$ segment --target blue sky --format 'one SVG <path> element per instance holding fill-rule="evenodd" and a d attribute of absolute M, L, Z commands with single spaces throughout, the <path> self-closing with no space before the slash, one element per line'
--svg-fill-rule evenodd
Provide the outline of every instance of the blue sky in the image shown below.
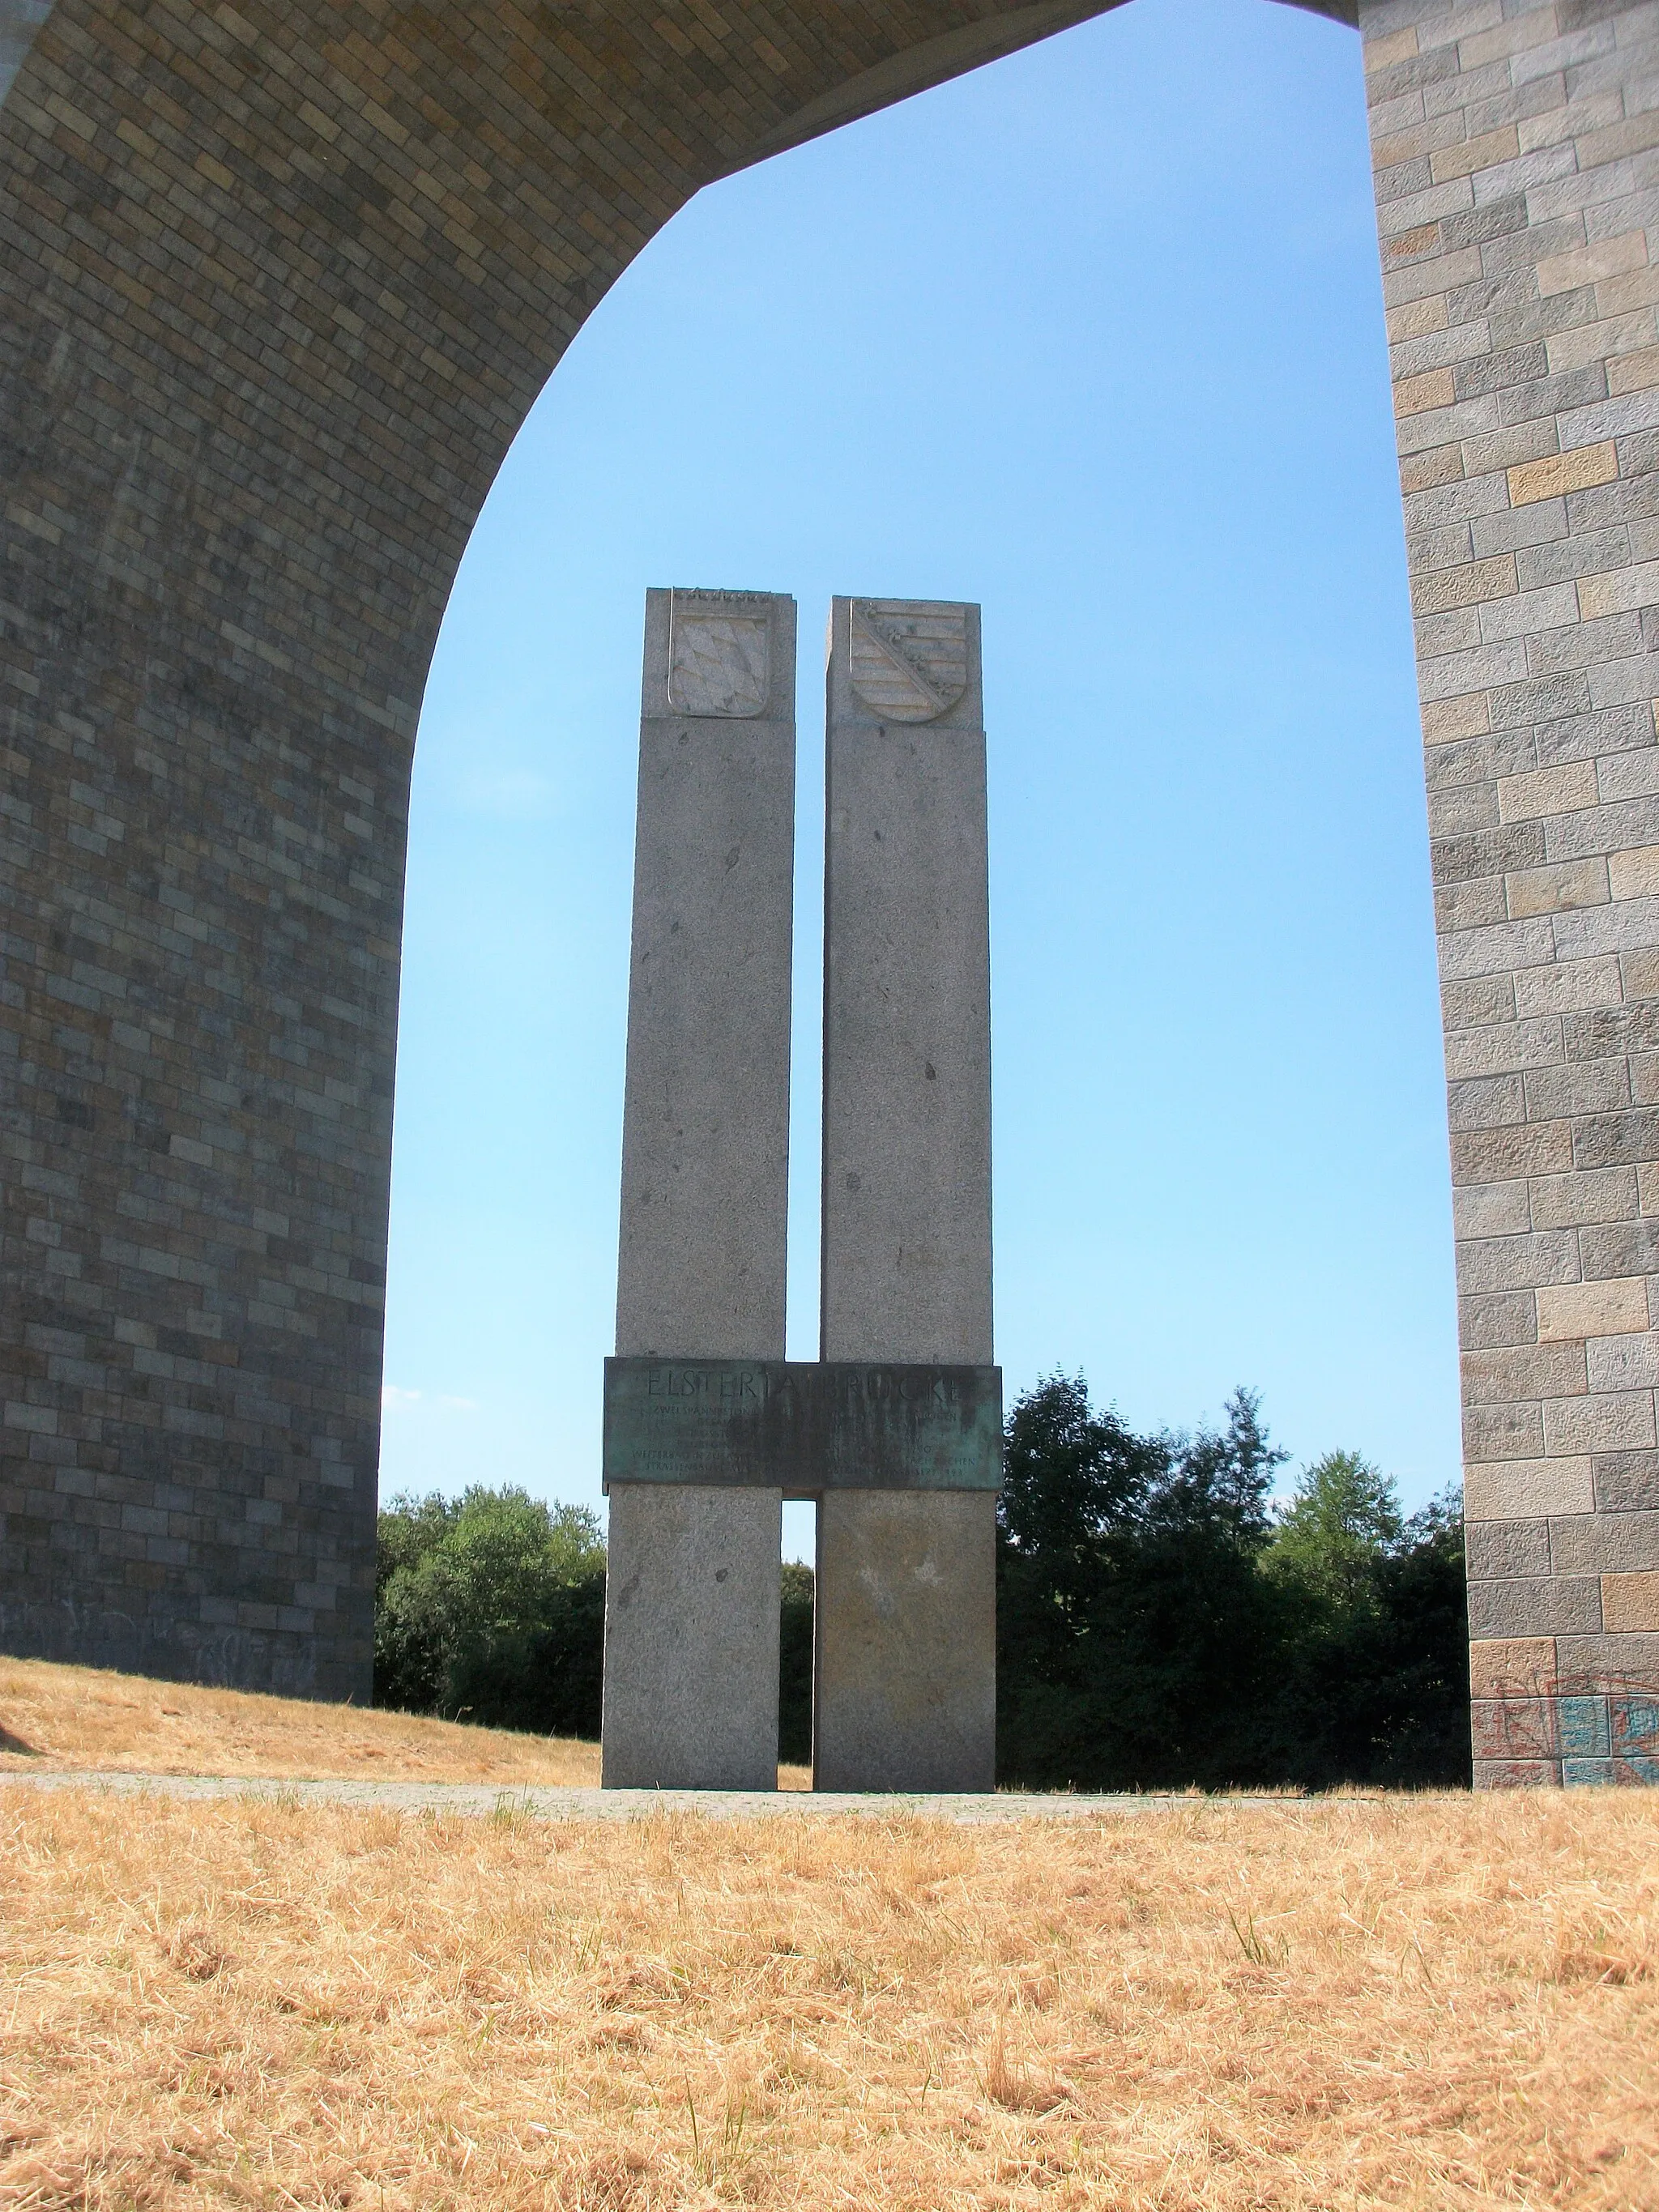
<path fill-rule="evenodd" d="M 394 1158 L 382 1492 L 512 1480 L 546 1496 L 597 1504 L 599 1371 L 611 1332 L 642 595 L 654 583 L 791 591 L 800 603 L 800 750 L 790 1349 L 814 1356 L 823 623 L 832 592 L 981 601 L 991 785 L 998 1352 L 1012 1392 L 1064 1365 L 1139 1426 L 1193 1425 L 1246 1382 L 1297 1463 L 1341 1444 L 1378 1458 L 1414 1504 L 1457 1473 L 1449 1191 L 1419 750 L 1357 36 L 1267 0 L 1137 0 L 1109 16 L 706 191 L 662 231 L 597 310 L 526 422 L 461 567 L 430 678 L 416 750 Z"/>

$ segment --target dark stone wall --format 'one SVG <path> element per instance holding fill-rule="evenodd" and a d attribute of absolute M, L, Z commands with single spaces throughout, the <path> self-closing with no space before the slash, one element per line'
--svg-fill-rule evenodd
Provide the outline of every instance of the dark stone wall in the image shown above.
<path fill-rule="evenodd" d="M 822 0 L 561 0 L 561 4 L 60 0 L 37 33 L 0 114 L 0 744 L 3 744 L 1 979 L 0 1648 L 328 1697 L 368 1694 L 386 1232 L 405 821 L 411 744 L 429 655 L 457 562 L 509 440 L 583 317 L 647 238 L 703 181 L 1097 8 L 925 0 L 848 8 Z"/>

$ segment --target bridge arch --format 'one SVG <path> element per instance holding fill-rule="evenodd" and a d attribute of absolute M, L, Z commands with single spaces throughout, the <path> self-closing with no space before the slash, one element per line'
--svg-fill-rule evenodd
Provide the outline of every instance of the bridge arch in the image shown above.
<path fill-rule="evenodd" d="M 0 0 L 0 179 L 6 740 L 11 782 L 4 1010 L 9 1075 L 0 1645 L 331 1695 L 367 1693 L 392 1080 L 409 760 L 424 676 L 456 564 L 507 444 L 582 319 L 645 241 L 704 182 L 1103 9 L 1099 0 L 905 0 L 855 9 L 813 0 L 471 0 L 443 8 L 371 0 Z M 1494 1737 L 1494 1770 L 1560 1778 L 1558 1713 L 1540 1685 L 1659 1668 L 1659 1477 L 1645 1177 L 1659 1176 L 1647 1032 L 1659 1019 L 1645 762 L 1655 736 L 1646 651 L 1652 318 L 1646 239 L 1656 152 L 1640 87 L 1653 75 L 1649 17 L 1617 0 L 1363 0 L 1443 902 L 1455 1168 L 1462 1194 L 1476 1626 L 1504 1714 L 1537 1718 L 1535 1756 Z"/>

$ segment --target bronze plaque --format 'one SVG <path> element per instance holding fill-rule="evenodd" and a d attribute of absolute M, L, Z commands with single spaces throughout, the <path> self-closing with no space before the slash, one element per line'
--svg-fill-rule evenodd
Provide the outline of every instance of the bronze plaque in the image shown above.
<path fill-rule="evenodd" d="M 830 1488 L 997 1490 L 1001 1479 L 1001 1370 L 995 1366 L 681 1359 L 607 1358 L 605 1371 L 604 1485 L 632 1482 L 777 1487 L 791 1498 L 815 1498 Z"/>

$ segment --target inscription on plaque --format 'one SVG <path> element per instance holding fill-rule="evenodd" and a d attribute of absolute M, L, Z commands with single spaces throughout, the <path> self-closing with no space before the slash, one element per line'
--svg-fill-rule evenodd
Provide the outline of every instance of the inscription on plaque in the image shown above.
<path fill-rule="evenodd" d="M 777 1487 L 791 1497 L 811 1498 L 834 1488 L 997 1490 L 1001 1479 L 1001 1372 L 991 1366 L 723 1360 L 611 1358 L 605 1362 L 604 1468 L 605 1490 L 619 1482 Z"/>

